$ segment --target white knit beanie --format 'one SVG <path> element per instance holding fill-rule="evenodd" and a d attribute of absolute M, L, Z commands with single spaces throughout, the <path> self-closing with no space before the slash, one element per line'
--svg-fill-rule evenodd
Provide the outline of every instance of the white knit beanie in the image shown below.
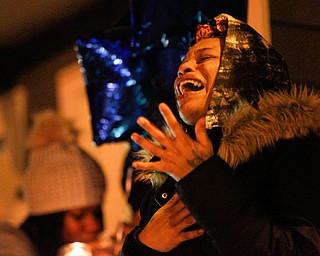
<path fill-rule="evenodd" d="M 103 172 L 97 163 L 75 143 L 74 131 L 68 122 L 65 121 L 52 111 L 47 111 L 36 116 L 34 126 L 28 143 L 30 151 L 26 170 L 25 185 L 25 194 L 30 210 L 30 215 L 42 215 L 97 205 L 101 205 L 105 187 Z"/>

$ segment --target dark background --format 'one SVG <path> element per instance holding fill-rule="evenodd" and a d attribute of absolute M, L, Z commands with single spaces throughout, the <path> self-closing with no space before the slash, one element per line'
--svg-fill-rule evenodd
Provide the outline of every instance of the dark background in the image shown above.
<path fill-rule="evenodd" d="M 0 5 L 1 12 L 0 19 L 0 92 L 3 92 L 18 82 L 21 73 L 26 72 L 46 59 L 53 58 L 58 53 L 72 48 L 75 38 L 84 34 L 93 34 L 122 25 L 130 25 L 130 1 L 118 0 L 71 0 L 67 1 L 61 0 L 31 0 L 27 1 L 15 0 L 1 0 Z M 289 65 L 291 76 L 294 81 L 319 85 L 320 77 L 319 67 L 320 63 L 320 9 L 320 0 L 308 0 L 304 1 L 294 0 L 289 2 L 284 0 L 270 0 L 272 35 L 273 44 L 285 57 Z M 160 19 L 152 13 L 161 8 L 170 8 L 177 26 L 188 26 L 192 23 L 188 11 L 193 10 L 198 6 L 200 10 L 204 5 L 208 15 L 214 14 L 226 11 L 238 18 L 243 17 L 243 1 L 187 1 L 142 1 L 132 1 L 136 11 L 135 24 L 141 24 L 142 20 L 149 17 L 162 22 L 167 21 L 170 25 L 171 19 L 163 19 L 162 12 L 158 12 Z M 160 23 L 152 27 L 153 34 L 149 32 L 147 37 L 148 42 L 142 40 L 142 43 L 148 43 L 157 36 L 159 31 L 157 26 L 167 26 Z"/>

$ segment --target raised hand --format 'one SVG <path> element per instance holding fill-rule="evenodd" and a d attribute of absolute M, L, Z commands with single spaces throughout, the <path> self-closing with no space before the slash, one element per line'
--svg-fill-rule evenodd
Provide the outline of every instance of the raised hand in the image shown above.
<path fill-rule="evenodd" d="M 190 231 L 183 231 L 187 228 L 191 226 L 196 223 L 195 219 L 190 213 L 179 198 L 176 193 L 167 203 L 156 212 L 140 234 L 139 239 L 142 243 L 155 250 L 161 252 L 168 252 L 175 248 L 183 242 L 189 240 L 196 238 L 204 234 L 204 229 L 198 229 Z"/>
<path fill-rule="evenodd" d="M 177 181 L 184 177 L 196 167 L 213 155 L 213 146 L 206 132 L 204 121 L 204 118 L 199 119 L 195 127 L 196 140 L 193 140 L 189 135 L 185 133 L 173 114 L 170 109 L 165 103 L 159 104 L 159 109 L 161 113 L 172 133 L 173 137 L 167 135 L 153 124 L 147 119 L 143 117 L 139 117 L 137 121 L 140 126 L 162 145 L 162 147 L 158 146 L 134 132 L 131 137 L 139 146 L 149 151 L 154 155 L 160 158 L 160 160 L 155 162 L 140 162 L 138 161 L 133 163 L 133 168 L 144 170 L 154 170 L 168 173 L 170 175 Z"/>

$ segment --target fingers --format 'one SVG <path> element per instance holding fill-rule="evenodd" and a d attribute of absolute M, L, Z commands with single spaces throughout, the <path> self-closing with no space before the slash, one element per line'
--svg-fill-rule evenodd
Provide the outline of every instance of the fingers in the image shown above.
<path fill-rule="evenodd" d="M 131 139 L 141 147 L 147 149 L 154 155 L 160 156 L 163 151 L 163 149 L 157 145 L 153 143 L 149 140 L 136 133 L 134 133 L 131 135 Z"/>
<path fill-rule="evenodd" d="M 189 240 L 194 239 L 203 235 L 204 233 L 204 229 L 198 229 L 194 230 L 185 232 L 182 233 L 182 240 L 183 240 L 182 242 Z"/>
<path fill-rule="evenodd" d="M 184 205 L 176 193 L 167 203 L 156 212 L 148 223 L 139 235 L 139 240 L 146 245 L 155 250 L 162 252 L 166 252 L 170 251 L 175 248 L 180 244 L 185 241 L 193 239 L 198 237 L 204 234 L 204 229 L 189 230 L 185 230 L 196 222 L 195 218 L 191 215 L 189 211 Z M 156 233 L 157 236 L 151 235 Z"/>
<path fill-rule="evenodd" d="M 180 200 L 178 195 L 176 194 L 174 194 L 170 200 L 161 208 L 166 209 L 168 209 L 175 206 Z"/>
<path fill-rule="evenodd" d="M 204 117 L 200 118 L 196 123 L 195 128 L 196 139 L 197 137 L 198 141 L 200 137 L 200 140 L 204 138 L 208 137 L 207 134 L 207 132 L 205 126 L 205 118 Z"/>
<path fill-rule="evenodd" d="M 195 132 L 197 140 L 201 144 L 206 146 L 210 146 L 211 144 L 211 142 L 207 133 L 207 131 L 205 125 L 205 117 L 201 117 L 197 122 L 195 126 Z"/>
<path fill-rule="evenodd" d="M 171 215 L 179 217 L 179 219 L 182 219 L 189 215 L 191 215 L 190 214 L 189 210 L 188 210 L 180 199 L 178 195 L 179 194 L 174 194 L 170 200 L 162 207 L 163 210 L 167 210 L 169 211 Z"/>
<path fill-rule="evenodd" d="M 190 211 L 186 208 L 182 201 L 180 200 L 178 195 L 176 193 L 162 208 L 163 211 L 167 211 L 170 216 L 170 225 L 180 232 L 184 230 L 186 228 L 196 223 L 196 222 L 195 218 L 191 215 Z"/>
<path fill-rule="evenodd" d="M 144 117 L 138 117 L 137 122 L 141 128 L 143 128 L 151 137 L 157 141 L 164 147 L 168 147 L 169 144 L 172 143 L 172 139 L 166 135 L 166 134 L 147 119 Z M 158 146 L 154 146 L 154 144 L 147 140 L 139 139 L 141 140 L 135 141 L 135 142 L 144 148 L 149 150 L 152 153 L 160 157 L 157 153 L 158 153 L 157 149 L 161 148 Z M 131 139 L 136 140 L 140 138 L 136 136 L 136 135 Z M 151 146 L 151 148 L 147 147 L 145 146 Z M 155 151 L 152 150 L 157 150 Z"/>
<path fill-rule="evenodd" d="M 197 141 L 190 138 L 188 134 L 185 133 L 170 109 L 165 103 L 159 104 L 159 109 L 168 126 L 172 133 L 174 138 L 164 132 L 158 128 L 147 119 L 143 117 L 139 117 L 137 123 L 154 139 L 160 144 L 157 144 L 135 133 L 132 134 L 131 139 L 141 147 L 148 151 L 153 155 L 158 157 L 161 160 L 153 162 L 146 162 L 138 161 L 133 163 L 132 166 L 137 169 L 144 170 L 154 170 L 167 173 L 177 181 L 178 181 L 185 176 L 201 163 L 199 160 L 204 161 L 214 154 L 211 142 L 206 131 L 204 118 L 201 118 L 195 125 Z"/>
<path fill-rule="evenodd" d="M 177 230 L 177 234 L 178 233 L 180 238 L 180 242 L 183 242 L 187 240 L 193 239 L 197 237 L 202 236 L 204 233 L 204 229 L 200 228 L 194 230 L 190 230 L 186 231 L 186 229 L 190 227 L 196 223 L 196 219 L 189 213 L 189 215 L 187 216 L 182 220 L 177 223 L 171 225 Z"/>
<path fill-rule="evenodd" d="M 212 156 L 214 153 L 212 144 L 208 135 L 205 126 L 205 119 L 206 118 L 202 117 L 197 122 L 195 126 L 195 131 L 197 143 L 198 142 L 202 145 L 205 150 L 206 148 L 206 153 L 208 157 Z"/>
<path fill-rule="evenodd" d="M 152 154 L 159 157 L 161 159 L 163 155 L 165 152 L 163 148 L 159 146 L 147 139 L 136 133 L 131 134 L 131 139 L 142 148 L 143 148 L 147 150 Z M 150 162 L 145 162 L 137 161 L 132 163 L 132 165 L 135 169 L 146 170 L 150 170 L 165 171 L 165 168 L 162 169 L 163 166 L 160 164 L 159 166 L 160 161 Z M 147 123 L 152 124 L 144 118 L 141 119 L 145 119 Z"/>
<path fill-rule="evenodd" d="M 157 127 L 147 119 L 144 117 L 139 117 L 137 120 L 137 122 L 141 128 L 142 128 L 147 132 L 154 138 L 159 141 L 163 141 L 166 137 L 166 135 Z"/>
<path fill-rule="evenodd" d="M 174 138 L 184 133 L 180 125 L 172 112 L 168 106 L 164 103 L 160 103 L 159 106 L 159 110 L 173 134 Z M 163 143 L 168 137 L 158 128 L 147 119 L 143 117 L 138 117 L 137 122 L 141 128 L 142 128 L 158 141 Z M 165 146 L 167 145 L 162 144 Z"/>
<path fill-rule="evenodd" d="M 177 230 L 182 231 L 187 228 L 191 226 L 196 223 L 196 221 L 194 217 L 189 213 L 191 212 L 185 211 L 181 211 L 183 212 L 179 213 L 179 216 L 173 216 L 170 221 L 171 226 L 176 228 Z"/>
<path fill-rule="evenodd" d="M 159 106 L 159 110 L 161 114 L 165 120 L 172 132 L 175 137 L 178 137 L 184 133 L 180 125 L 169 107 L 164 103 L 160 103 Z"/>

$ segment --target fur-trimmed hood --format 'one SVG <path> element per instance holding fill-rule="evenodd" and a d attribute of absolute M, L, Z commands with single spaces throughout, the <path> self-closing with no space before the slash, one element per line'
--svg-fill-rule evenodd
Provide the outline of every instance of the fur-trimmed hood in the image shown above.
<path fill-rule="evenodd" d="M 248 104 L 243 102 L 239 108 L 234 113 L 225 123 L 223 127 L 223 135 L 220 147 L 217 154 L 228 163 L 230 167 L 235 168 L 240 164 L 247 161 L 259 151 L 266 147 L 271 146 L 277 141 L 281 139 L 291 139 L 295 137 L 305 137 L 312 131 L 320 137 L 320 94 L 310 90 L 305 87 L 293 85 L 291 92 L 267 92 L 264 96 L 260 98 L 257 109 Z"/>
<path fill-rule="evenodd" d="M 199 25 L 196 35 L 196 38 L 200 36 L 200 38 L 217 37 L 216 33 L 207 33 L 208 27 L 213 31 L 219 30 L 224 36 L 218 35 L 219 38 L 224 38 L 221 53 L 220 65 L 218 70 L 213 88 L 208 110 L 206 116 L 206 124 L 207 130 L 216 127 L 223 126 L 225 117 L 239 104 L 239 100 L 244 99 L 252 105 L 256 106 L 259 100 L 259 95 L 267 91 L 278 91 L 290 88 L 291 85 L 286 61 L 280 53 L 256 31 L 250 25 L 227 14 L 220 14 L 207 24 L 205 29 L 200 28 L 204 26 Z"/>
<path fill-rule="evenodd" d="M 284 139 L 291 139 L 297 137 L 305 137 L 312 131 L 320 137 L 320 93 L 310 90 L 306 87 L 294 85 L 291 91 L 275 92 L 268 92 L 260 97 L 257 109 L 245 101 L 240 102 L 238 106 L 225 122 L 223 128 L 223 133 L 220 146 L 217 154 L 233 169 L 247 161 L 258 152 L 263 150 L 266 147 L 272 147 L 277 140 Z M 138 178 L 142 180 L 150 181 L 155 186 L 161 185 L 166 178 L 166 174 L 155 172 L 141 172 Z M 142 149 L 138 154 L 142 161 L 150 161 L 153 155 Z"/>

